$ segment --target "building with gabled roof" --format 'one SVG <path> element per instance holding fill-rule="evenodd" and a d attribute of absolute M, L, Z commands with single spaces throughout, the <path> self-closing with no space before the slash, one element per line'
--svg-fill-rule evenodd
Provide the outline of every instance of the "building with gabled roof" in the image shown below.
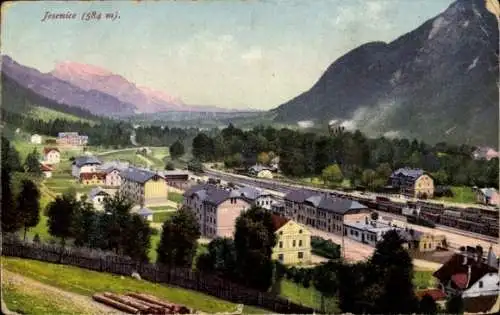
<path fill-rule="evenodd" d="M 493 188 L 481 188 L 476 190 L 476 198 L 477 202 L 487 205 L 494 205 L 498 206 L 500 203 L 500 196 L 497 189 Z"/>
<path fill-rule="evenodd" d="M 83 173 L 90 173 L 101 172 L 99 168 L 99 167 L 102 163 L 97 157 L 93 156 L 79 156 L 81 157 L 76 157 L 72 163 L 72 175 L 77 178 L 80 178 L 80 174 Z"/>
<path fill-rule="evenodd" d="M 276 243 L 272 253 L 272 259 L 277 260 L 286 265 L 305 264 L 309 264 L 311 261 L 311 233 L 306 227 L 294 221 L 278 215 L 273 214 L 271 217 L 276 238 Z"/>
<path fill-rule="evenodd" d="M 399 190 L 401 194 L 409 197 L 426 199 L 434 197 L 434 182 L 432 177 L 427 173 L 421 169 L 414 169 L 406 167 L 404 168 L 400 168 L 392 173 L 389 180 L 392 187 Z"/>
<path fill-rule="evenodd" d="M 224 189 L 212 184 L 201 184 L 192 187 L 185 191 L 183 204 L 194 212 L 200 225 L 200 231 L 202 235 L 210 238 L 219 237 L 233 237 L 236 219 L 242 212 L 250 208 L 251 204 L 240 194 L 229 189 Z"/>
<path fill-rule="evenodd" d="M 232 190 L 236 193 L 240 194 L 240 196 L 246 199 L 250 204 L 263 208 L 267 210 L 271 210 L 272 203 L 275 203 L 275 199 L 273 195 L 260 189 L 250 186 L 245 186 L 234 190 Z"/>
<path fill-rule="evenodd" d="M 60 163 L 60 151 L 58 148 L 50 147 L 45 147 L 43 150 L 44 160 L 46 163 L 51 164 L 56 164 Z"/>
<path fill-rule="evenodd" d="M 153 205 L 159 205 L 167 203 L 168 195 L 167 184 L 165 178 L 158 173 L 145 169 L 130 167 L 120 172 L 121 180 L 120 193 L 129 197 L 130 200 L 136 204 L 142 207 Z"/>

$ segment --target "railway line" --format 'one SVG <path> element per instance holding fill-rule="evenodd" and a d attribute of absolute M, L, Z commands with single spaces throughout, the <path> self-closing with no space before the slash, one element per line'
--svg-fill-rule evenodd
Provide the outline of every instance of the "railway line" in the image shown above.
<path fill-rule="evenodd" d="M 495 248 L 495 252 L 500 253 L 500 246 L 498 246 L 498 238 L 490 236 L 463 230 L 443 225 L 436 224 L 435 228 L 431 228 L 412 224 L 406 222 L 406 216 L 377 209 L 381 215 L 405 222 L 406 226 L 414 228 L 418 230 L 434 233 L 438 230 L 447 237 L 450 247 L 458 250 L 461 246 L 465 246 L 474 243 L 474 245 L 488 246 L 493 243 Z M 341 191 L 318 188 L 314 188 L 306 186 L 279 182 L 265 179 L 250 178 L 236 174 L 230 174 L 216 170 L 210 169 L 206 169 L 206 173 L 210 176 L 216 177 L 228 182 L 238 183 L 246 185 L 250 185 L 276 192 L 283 195 L 295 189 L 304 189 L 337 194 L 347 195 L 356 200 L 361 201 L 369 196 L 371 200 L 376 195 L 370 194 L 348 193 Z"/>

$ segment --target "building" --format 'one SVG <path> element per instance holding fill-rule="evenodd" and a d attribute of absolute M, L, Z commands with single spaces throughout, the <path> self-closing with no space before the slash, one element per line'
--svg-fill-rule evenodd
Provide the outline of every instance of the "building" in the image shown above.
<path fill-rule="evenodd" d="M 103 185 L 105 184 L 106 174 L 101 172 L 86 172 L 84 173 L 80 173 L 79 178 L 81 183 L 85 185 Z"/>
<path fill-rule="evenodd" d="M 91 202 L 96 210 L 103 210 L 103 206 L 104 198 L 108 197 L 111 195 L 101 187 L 97 187 L 92 189 L 89 193 L 88 197 L 89 197 L 88 201 Z M 84 175 L 88 174 L 89 173 L 85 173 Z"/>
<path fill-rule="evenodd" d="M 44 161 L 49 164 L 56 164 L 60 163 L 60 153 L 59 149 L 55 148 L 46 147 L 43 151 L 44 157 Z"/>
<path fill-rule="evenodd" d="M 400 168 L 392 173 L 390 180 L 391 186 L 399 190 L 401 194 L 409 197 L 426 199 L 434 197 L 434 182 L 431 176 L 420 169 Z"/>
<path fill-rule="evenodd" d="M 247 187 L 242 187 L 234 190 L 234 192 L 240 194 L 240 196 L 247 200 L 251 204 L 268 210 L 272 210 L 271 207 L 274 202 L 275 204 L 275 199 L 272 194 L 263 191 L 254 187 L 246 186 Z"/>
<path fill-rule="evenodd" d="M 273 172 L 272 174 L 273 169 L 269 167 L 261 165 L 253 165 L 248 169 L 248 173 L 250 176 L 254 176 L 260 178 L 265 178 L 272 179 L 273 177 Z"/>
<path fill-rule="evenodd" d="M 147 221 L 153 221 L 153 211 L 150 209 L 145 207 L 141 207 L 143 208 L 138 209 L 136 213 L 146 220 Z"/>
<path fill-rule="evenodd" d="M 166 171 L 162 172 L 162 174 L 167 182 L 167 185 L 180 189 L 184 190 L 188 188 L 189 184 L 189 173 L 184 171 L 180 171 L 174 170 L 172 171 Z"/>
<path fill-rule="evenodd" d="M 469 251 L 454 255 L 432 275 L 439 281 L 438 287 L 448 296 L 455 295 L 461 295 L 464 302 L 464 311 L 468 313 L 487 312 L 495 305 L 500 294 L 500 281 L 498 273 L 498 260 L 491 247 L 485 260 L 481 251 Z"/>
<path fill-rule="evenodd" d="M 397 229 L 399 228 L 384 223 L 371 220 L 366 216 L 364 220 L 360 220 L 353 222 L 348 222 L 344 224 L 344 234 L 346 237 L 354 240 L 360 242 L 374 246 L 383 239 L 383 237 L 388 231 Z"/>
<path fill-rule="evenodd" d="M 414 250 L 420 252 L 428 252 L 437 250 L 439 248 L 447 248 L 446 236 L 439 234 L 432 234 L 406 228 L 399 230 L 400 235 L 407 245 L 410 250 Z"/>
<path fill-rule="evenodd" d="M 102 163 L 100 160 L 93 156 L 82 156 L 75 158 L 75 159 L 72 164 L 72 175 L 77 178 L 80 178 L 80 174 L 83 173 L 90 173 L 101 172 L 99 168 L 99 167 Z"/>
<path fill-rule="evenodd" d="M 46 179 L 52 177 L 52 173 L 53 169 L 51 166 L 44 164 L 40 164 L 41 169 Z"/>
<path fill-rule="evenodd" d="M 121 170 L 116 167 L 111 166 L 103 171 L 105 175 L 105 186 L 116 187 L 120 187 L 122 182 L 121 177 L 121 173 L 120 175 Z"/>
<path fill-rule="evenodd" d="M 233 237 L 236 219 L 242 212 L 250 208 L 251 204 L 239 194 L 228 189 L 224 189 L 212 184 L 201 184 L 189 188 L 184 194 L 184 200 L 183 204 L 194 212 L 198 220 L 200 227 L 200 231 L 203 236 L 211 238 L 220 237 Z"/>
<path fill-rule="evenodd" d="M 41 144 L 42 142 L 42 138 L 41 136 L 37 134 L 33 134 L 31 137 L 31 143 L 34 144 Z"/>
<path fill-rule="evenodd" d="M 79 135 L 78 132 L 59 132 L 56 141 L 58 145 L 71 146 L 83 146 L 88 144 L 88 136 L 84 135 Z"/>
<path fill-rule="evenodd" d="M 500 197 L 498 191 L 494 188 L 483 188 L 479 189 L 476 189 L 476 199 L 478 203 L 481 203 L 487 205 L 494 205 L 498 206 L 500 203 Z"/>
<path fill-rule="evenodd" d="M 311 264 L 311 233 L 303 226 L 289 219 L 276 215 L 272 215 L 273 226 L 277 241 L 272 253 L 272 259 L 277 260 L 286 265 L 305 264 Z"/>
<path fill-rule="evenodd" d="M 165 178 L 155 172 L 149 170 L 131 167 L 121 172 L 121 181 L 120 192 L 131 199 L 132 202 L 143 207 L 156 204 L 166 204 L 168 195 L 167 184 Z"/>
<path fill-rule="evenodd" d="M 286 217 L 292 219 L 297 222 L 309 226 L 328 232 L 336 233 L 340 235 L 344 234 L 344 223 L 349 222 L 354 222 L 364 220 L 366 216 L 370 212 L 368 208 L 356 201 L 346 199 L 323 193 L 299 189 L 288 193 L 284 198 L 285 203 L 284 212 Z"/>

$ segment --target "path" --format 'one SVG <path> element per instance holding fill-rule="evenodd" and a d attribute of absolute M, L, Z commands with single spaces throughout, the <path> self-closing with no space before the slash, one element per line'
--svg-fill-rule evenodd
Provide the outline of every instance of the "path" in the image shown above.
<path fill-rule="evenodd" d="M 86 314 L 125 314 L 100 303 L 96 302 L 90 297 L 66 291 L 59 288 L 41 283 L 37 281 L 9 271 L 3 270 L 2 275 L 3 277 L 2 281 L 16 285 L 23 290 L 30 292 L 35 291 L 40 291 L 51 297 L 55 301 L 66 301 L 76 308 L 81 310 Z"/>

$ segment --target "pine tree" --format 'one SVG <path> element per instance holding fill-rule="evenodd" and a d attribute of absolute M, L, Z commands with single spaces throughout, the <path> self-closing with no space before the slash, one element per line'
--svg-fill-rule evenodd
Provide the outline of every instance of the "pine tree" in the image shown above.
<path fill-rule="evenodd" d="M 2 192 L 1 199 L 1 215 L 2 233 L 9 233 L 18 231 L 22 227 L 23 223 L 21 216 L 17 212 L 11 188 L 11 176 L 9 170 L 6 168 L 2 168 L 1 173 L 1 188 Z"/>
<path fill-rule="evenodd" d="M 35 176 L 39 177 L 43 174 L 41 168 L 40 169 L 39 155 L 36 149 L 34 149 L 26 158 L 24 167 L 26 172 L 33 174 Z"/>
<path fill-rule="evenodd" d="M 61 244 L 63 248 L 67 239 L 73 236 L 73 221 L 75 217 L 75 213 L 77 212 L 78 204 L 73 194 L 69 192 L 65 192 L 62 197 L 56 197 L 56 199 L 48 205 L 48 221 L 49 233 L 53 236 L 61 238 Z"/>
<path fill-rule="evenodd" d="M 29 180 L 23 180 L 21 184 L 22 187 L 17 199 L 17 207 L 18 213 L 22 220 L 24 228 L 24 239 L 26 239 L 27 229 L 34 227 L 39 223 L 40 217 L 40 207 L 39 203 L 40 193 L 36 185 L 33 181 Z"/>
<path fill-rule="evenodd" d="M 179 140 L 177 140 L 170 146 L 169 151 L 170 151 L 170 155 L 172 158 L 173 159 L 177 159 L 183 155 L 184 155 L 185 151 L 184 146 Z"/>

